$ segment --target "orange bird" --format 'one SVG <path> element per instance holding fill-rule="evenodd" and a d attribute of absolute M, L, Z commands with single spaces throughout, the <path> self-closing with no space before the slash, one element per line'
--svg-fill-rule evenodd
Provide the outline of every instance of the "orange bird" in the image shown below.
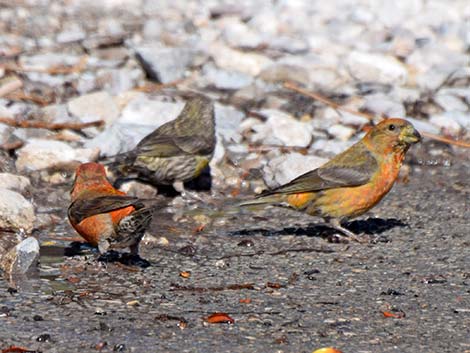
<path fill-rule="evenodd" d="M 129 196 L 113 187 L 107 179 L 104 167 L 97 163 L 84 163 L 77 168 L 74 184 L 71 193 L 71 203 L 68 209 L 68 217 L 73 228 L 89 243 L 98 247 L 101 255 L 111 249 L 120 249 L 129 247 L 132 255 L 138 255 L 138 246 L 152 218 L 156 206 L 146 207 L 141 199 Z"/>
<path fill-rule="evenodd" d="M 417 130 L 406 120 L 394 118 L 384 120 L 367 132 L 364 138 L 322 166 L 306 173 L 286 184 L 271 190 L 266 191 L 254 199 L 241 203 L 240 206 L 263 204 L 269 204 L 288 207 L 315 216 L 323 217 L 332 227 L 355 240 L 359 240 L 355 234 L 342 226 L 345 221 L 363 214 L 376 205 L 391 189 L 398 175 L 406 153 L 410 146 L 420 141 L 421 137 Z"/>

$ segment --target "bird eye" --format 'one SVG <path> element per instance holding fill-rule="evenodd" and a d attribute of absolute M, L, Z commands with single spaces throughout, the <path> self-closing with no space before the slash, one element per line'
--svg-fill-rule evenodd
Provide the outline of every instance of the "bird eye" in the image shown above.
<path fill-rule="evenodd" d="M 397 127 L 393 124 L 390 124 L 388 128 L 390 131 L 394 131 L 396 128 Z"/>

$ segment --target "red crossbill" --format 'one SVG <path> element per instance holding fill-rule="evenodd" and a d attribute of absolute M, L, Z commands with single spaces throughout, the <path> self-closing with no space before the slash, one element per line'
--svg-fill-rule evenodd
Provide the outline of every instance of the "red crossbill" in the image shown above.
<path fill-rule="evenodd" d="M 68 218 L 74 229 L 90 244 L 98 247 L 101 255 L 111 249 L 120 249 L 129 247 L 131 254 L 137 256 L 139 243 L 151 221 L 156 205 L 146 206 L 142 200 L 135 197 L 128 196 L 124 193 L 114 188 L 107 179 L 104 167 L 97 163 L 84 163 L 77 168 L 74 184 L 71 193 L 71 203 L 68 209 Z"/>
<path fill-rule="evenodd" d="M 208 165 L 213 154 L 216 142 L 214 105 L 207 97 L 197 96 L 190 99 L 176 119 L 166 123 L 141 140 L 133 150 L 116 156 L 112 162 L 107 163 L 110 169 L 117 178 L 139 179 L 154 185 L 170 185 L 176 182 L 186 182 L 198 177 Z"/>
<path fill-rule="evenodd" d="M 364 138 L 322 166 L 298 177 L 286 184 L 271 190 L 266 191 L 254 199 L 242 203 L 241 206 L 261 204 L 268 204 L 288 207 L 315 216 L 320 216 L 327 220 L 331 226 L 345 235 L 358 240 L 355 234 L 342 226 L 344 221 L 361 215 L 376 205 L 391 189 L 397 177 L 406 153 L 411 145 L 420 141 L 421 137 L 417 130 L 406 120 L 394 118 L 384 120 L 367 132 Z"/>

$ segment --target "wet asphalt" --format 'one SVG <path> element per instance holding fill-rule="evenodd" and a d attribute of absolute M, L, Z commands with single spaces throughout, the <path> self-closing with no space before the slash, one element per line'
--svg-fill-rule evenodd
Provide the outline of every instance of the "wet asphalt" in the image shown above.
<path fill-rule="evenodd" d="M 424 147 L 417 149 L 408 160 L 409 172 L 376 208 L 348 225 L 353 231 L 369 235 L 368 243 L 346 243 L 337 239 L 332 231 L 319 225 L 318 220 L 282 209 L 270 208 L 256 212 L 250 210 L 224 211 L 232 201 L 217 193 L 211 202 L 184 207 L 174 214 L 163 213 L 155 219 L 150 232 L 159 241 L 142 244 L 140 253 L 152 266 L 143 268 L 116 263 L 98 263 L 94 252 L 82 248 L 81 254 L 66 241 L 56 241 L 57 236 L 76 237 L 65 219 L 65 212 L 58 212 L 61 222 L 38 233 L 43 246 L 39 275 L 13 283 L 0 280 L 0 349 L 17 345 L 38 352 L 284 352 L 309 353 L 321 347 L 333 346 L 345 352 L 470 352 L 470 159 L 464 150 L 454 152 L 446 146 L 436 146 L 445 153 L 429 154 Z M 207 318 L 214 313 L 226 313 L 233 323 L 209 323 Z M 45 202 L 66 204 L 66 195 L 55 200 L 51 195 Z"/>

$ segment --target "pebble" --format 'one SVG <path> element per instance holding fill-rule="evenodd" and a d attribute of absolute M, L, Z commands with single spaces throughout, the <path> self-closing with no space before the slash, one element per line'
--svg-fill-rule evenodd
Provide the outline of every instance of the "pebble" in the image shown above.
<path fill-rule="evenodd" d="M 3 195 L 0 199 L 0 229 L 3 229 L 17 231 L 23 231 L 27 233 L 32 231 L 35 218 L 34 208 L 31 202 L 29 201 L 20 194 L 18 192 L 7 189 L 2 186 L 0 189 L 0 195 Z"/>
<path fill-rule="evenodd" d="M 234 143 L 240 143 L 242 139 L 240 128 L 240 124 L 242 123 L 245 114 L 235 108 L 231 106 L 223 105 L 219 104 L 215 104 L 215 109 L 216 131 L 219 137 L 228 142 Z"/>
<path fill-rule="evenodd" d="M 31 187 L 31 183 L 28 177 L 13 174 L 9 173 L 0 173 L 0 183 L 1 187 L 7 189 L 19 192 L 21 193 L 25 191 Z"/>
<path fill-rule="evenodd" d="M 66 163 L 77 161 L 83 163 L 98 159 L 99 149 L 95 148 L 73 148 L 68 144 L 64 142 L 51 140 L 30 138 L 22 148 L 17 151 L 16 167 L 19 172 L 27 172 L 40 170 Z"/>
<path fill-rule="evenodd" d="M 154 127 L 155 129 L 167 122 L 175 119 L 183 108 L 185 102 L 176 102 L 178 103 L 160 101 L 151 99 L 144 95 L 139 95 L 131 100 L 123 109 L 118 121 L 122 124 L 130 124 L 149 125 Z"/>
<path fill-rule="evenodd" d="M 253 76 L 257 75 L 265 68 L 272 64 L 272 61 L 267 57 L 263 55 L 254 53 L 247 53 L 232 49 L 220 43 L 214 43 L 208 48 L 210 54 L 219 68 L 231 71 L 238 71 Z"/>
<path fill-rule="evenodd" d="M 446 112 L 441 114 L 432 116 L 430 118 L 430 123 L 438 127 L 444 131 L 444 133 L 454 135 L 458 135 L 461 130 L 461 127 L 458 121 L 457 121 L 453 118 L 454 114 L 453 112 Z"/>
<path fill-rule="evenodd" d="M 408 78 L 408 72 L 405 66 L 396 59 L 390 56 L 356 51 L 352 51 L 346 58 L 346 66 L 352 77 L 361 81 L 374 81 L 386 84 L 404 84 Z"/>
<path fill-rule="evenodd" d="M 186 73 L 186 72 L 195 61 L 197 53 L 194 49 L 181 47 L 182 48 L 163 47 L 155 45 L 147 45 L 143 46 L 135 47 L 136 56 L 142 65 L 145 71 L 150 78 L 161 83 L 167 83 L 184 78 Z"/>
<path fill-rule="evenodd" d="M 328 133 L 333 136 L 333 137 L 342 141 L 347 141 L 353 136 L 356 131 L 355 129 L 343 125 L 337 124 L 335 124 L 328 128 Z"/>
<path fill-rule="evenodd" d="M 305 147 L 309 145 L 312 138 L 313 127 L 309 123 L 301 122 L 284 112 L 272 109 L 266 109 L 259 112 L 263 115 L 268 117 L 266 123 L 251 127 L 258 132 L 253 137 L 253 142 L 262 141 L 266 144 L 279 144 L 287 146 L 292 146 Z"/>
<path fill-rule="evenodd" d="M 67 105 L 69 112 L 73 115 L 77 117 L 83 122 L 89 122 L 99 120 L 104 120 L 108 125 L 117 119 L 120 112 L 111 95 L 107 91 L 102 91 L 80 96 L 69 101 Z"/>
<path fill-rule="evenodd" d="M 24 275 L 37 270 L 37 266 L 39 259 L 39 252 L 40 248 L 38 240 L 34 237 L 30 236 L 20 242 L 3 256 L 0 260 L 0 266 L 9 278 L 20 275 Z"/>
<path fill-rule="evenodd" d="M 253 77 L 247 74 L 237 71 L 231 71 L 227 70 L 219 69 L 210 64 L 204 67 L 203 73 L 208 85 L 215 87 L 222 90 L 235 90 L 240 89 L 249 85 L 253 82 Z"/>
<path fill-rule="evenodd" d="M 263 169 L 265 183 L 271 188 L 284 184 L 309 171 L 319 167 L 329 160 L 320 157 L 309 155 L 305 155 L 295 152 L 292 153 L 285 154 L 271 159 Z"/>

